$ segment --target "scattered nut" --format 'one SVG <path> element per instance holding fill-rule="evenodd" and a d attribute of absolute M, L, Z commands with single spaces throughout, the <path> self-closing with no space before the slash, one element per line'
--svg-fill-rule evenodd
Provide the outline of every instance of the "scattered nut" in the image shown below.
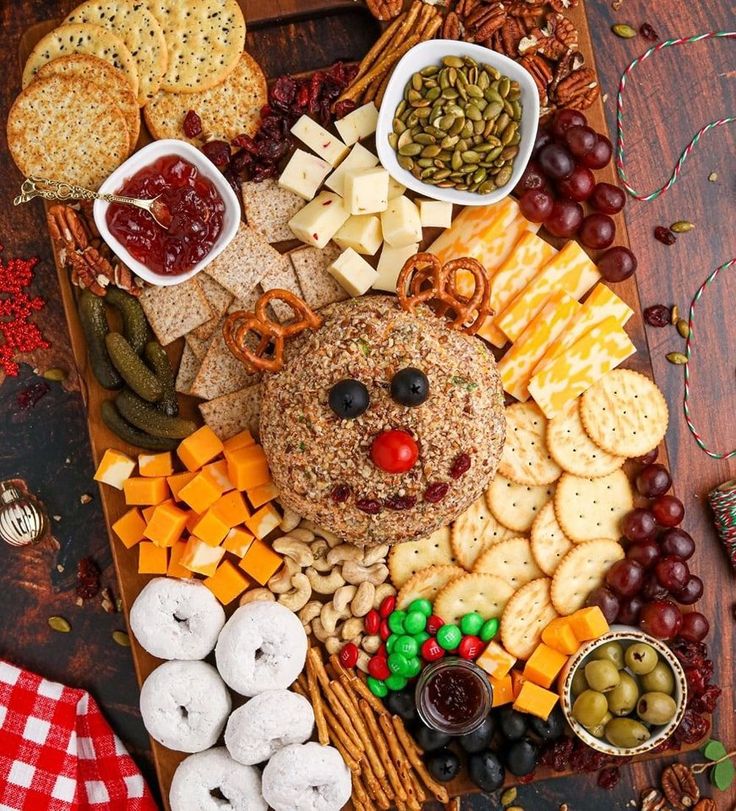
<path fill-rule="evenodd" d="M 312 620 L 319 617 L 322 607 L 322 603 L 317 600 L 310 600 L 298 613 L 299 618 L 309 633 Z"/>
<path fill-rule="evenodd" d="M 387 579 L 389 571 L 387 566 L 381 563 L 377 563 L 367 567 L 352 561 L 346 561 L 342 568 L 342 575 L 347 582 L 358 585 L 363 582 L 368 581 L 376 586 L 382 583 Z"/>
<path fill-rule="evenodd" d="M 357 588 L 350 606 L 353 616 L 358 617 L 363 617 L 372 609 L 376 588 L 370 581 L 363 581 Z"/>
<path fill-rule="evenodd" d="M 238 602 L 240 606 L 253 602 L 260 601 L 266 601 L 275 602 L 276 598 L 274 594 L 270 589 L 264 587 L 260 588 L 250 589 L 245 592 Z"/>
<path fill-rule="evenodd" d="M 363 620 L 361 618 L 351 617 L 342 626 L 340 633 L 341 638 L 346 641 L 351 641 L 358 645 L 360 645 L 364 628 Z"/>
<path fill-rule="evenodd" d="M 274 540 L 272 546 L 275 551 L 289 558 L 301 567 L 307 567 L 312 565 L 314 560 L 313 554 L 307 543 L 299 539 L 293 534 L 299 530 L 293 530 L 293 533 Z"/>
<path fill-rule="evenodd" d="M 317 539 L 310 546 L 313 557 L 313 568 L 321 573 L 325 573 L 331 571 L 332 567 L 327 561 L 327 554 L 329 550 L 329 546 L 324 539 Z"/>
<path fill-rule="evenodd" d="M 279 526 L 281 530 L 287 533 L 299 526 L 301 518 L 297 513 L 285 506 L 282 518 Z"/>
<path fill-rule="evenodd" d="M 278 602 L 294 612 L 298 611 L 306 605 L 312 593 L 312 587 L 307 577 L 301 573 L 297 573 L 291 579 L 291 589 L 279 597 Z"/>
<path fill-rule="evenodd" d="M 283 594 L 291 590 L 292 586 L 292 577 L 297 574 L 300 570 L 299 566 L 293 561 L 289 557 L 285 558 L 282 566 L 275 575 L 270 578 L 267 585 L 270 590 L 277 594 Z"/>
<path fill-rule="evenodd" d="M 338 588 L 335 592 L 332 602 L 333 605 L 337 611 L 341 612 L 348 608 L 349 605 L 356 595 L 358 588 L 354 585 L 345 585 Z"/>
<path fill-rule="evenodd" d="M 338 611 L 332 603 L 326 603 L 323 607 L 320 614 L 320 622 L 325 631 L 330 634 L 335 634 L 337 623 L 342 620 L 350 618 L 350 612 L 347 606 L 341 611 Z"/>
<path fill-rule="evenodd" d="M 363 673 L 368 673 L 368 663 L 371 657 L 363 650 L 359 650 L 358 657 L 356 665 Z"/>
<path fill-rule="evenodd" d="M 376 563 L 380 562 L 384 562 L 389 552 L 390 547 L 386 544 L 382 544 L 365 550 L 362 557 L 362 563 L 366 566 L 371 566 Z"/>
<path fill-rule="evenodd" d="M 341 586 L 345 584 L 346 580 L 337 568 L 331 570 L 329 575 L 322 575 L 312 567 L 306 569 L 306 575 L 314 590 L 321 594 L 333 594 Z"/>
<path fill-rule="evenodd" d="M 339 653 L 344 643 L 337 637 L 333 636 L 326 639 L 325 646 L 327 653 L 331 655 Z"/>
<path fill-rule="evenodd" d="M 317 617 L 312 620 L 311 626 L 313 634 L 320 642 L 325 643 L 332 634 L 328 633 L 323 627 L 320 619 L 321 618 Z"/>
<path fill-rule="evenodd" d="M 348 543 L 344 543 L 330 549 L 327 555 L 327 561 L 330 565 L 334 566 L 342 564 L 348 561 L 360 562 L 363 558 L 363 551 L 358 547 Z"/>
<path fill-rule="evenodd" d="M 393 596 L 397 594 L 397 591 L 392 584 L 385 582 L 376 586 L 376 588 L 372 608 L 378 609 L 385 598 L 389 596 Z"/>
<path fill-rule="evenodd" d="M 369 635 L 363 637 L 361 645 L 365 652 L 372 655 L 376 653 L 381 644 L 381 638 L 377 635 Z"/>

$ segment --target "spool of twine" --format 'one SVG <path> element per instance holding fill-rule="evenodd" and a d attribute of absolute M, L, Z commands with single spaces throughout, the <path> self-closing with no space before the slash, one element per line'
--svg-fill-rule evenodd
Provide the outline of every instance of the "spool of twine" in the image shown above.
<path fill-rule="evenodd" d="M 712 490 L 708 495 L 708 499 L 714 514 L 716 531 L 727 552 L 731 565 L 736 569 L 736 478 L 725 482 Z"/>

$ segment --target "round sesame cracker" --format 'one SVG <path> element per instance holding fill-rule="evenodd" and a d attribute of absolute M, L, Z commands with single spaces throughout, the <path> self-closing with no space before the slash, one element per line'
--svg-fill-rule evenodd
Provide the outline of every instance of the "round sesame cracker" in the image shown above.
<path fill-rule="evenodd" d="M 532 525 L 530 543 L 533 556 L 540 569 L 548 576 L 552 576 L 560 562 L 573 546 L 572 541 L 565 536 L 555 516 L 553 500 L 549 500 L 540 510 Z"/>
<path fill-rule="evenodd" d="M 529 582 L 544 575 L 533 557 L 529 540 L 524 537 L 516 537 L 507 539 L 485 551 L 476 562 L 473 571 L 497 574 L 513 587 L 517 589 Z"/>
<path fill-rule="evenodd" d="M 451 531 L 451 545 L 454 556 L 458 563 L 466 569 L 471 571 L 479 555 L 491 546 L 513 536 L 513 531 L 501 525 L 495 518 L 487 505 L 485 497 L 481 496 L 466 509 L 453 523 Z"/>
<path fill-rule="evenodd" d="M 526 660 L 538 645 L 543 629 L 558 616 L 550 600 L 550 578 L 543 577 L 531 581 L 516 591 L 508 601 L 501 618 L 500 633 L 504 648 L 513 656 L 521 660 Z"/>
<path fill-rule="evenodd" d="M 555 571 L 550 592 L 553 605 L 557 612 L 564 616 L 571 614 L 583 606 L 589 594 L 603 584 L 606 573 L 614 563 L 626 557 L 624 551 L 618 542 L 606 539 L 597 539 L 576 545 L 564 558 Z"/>
<path fill-rule="evenodd" d="M 405 582 L 398 592 L 396 605 L 398 609 L 405 609 L 414 599 L 427 599 L 434 602 L 438 592 L 454 579 L 465 574 L 465 570 L 458 566 L 450 565 L 433 565 L 419 571 Z"/>
<path fill-rule="evenodd" d="M 517 533 L 527 533 L 531 528 L 533 522 L 540 509 L 554 494 L 555 488 L 554 484 L 537 486 L 531 485 L 523 485 L 513 482 L 498 473 L 486 493 L 486 501 L 495 518 L 503 525 Z"/>
<path fill-rule="evenodd" d="M 394 586 L 399 589 L 416 574 L 434 565 L 447 565 L 456 563 L 451 547 L 449 527 L 443 527 L 427 537 L 416 541 L 407 541 L 392 547 L 388 558 L 388 564 L 391 580 Z"/>
<path fill-rule="evenodd" d="M 607 476 L 591 479 L 564 474 L 558 483 L 554 499 L 555 515 L 562 530 L 569 539 L 576 543 L 602 538 L 618 539 L 621 535 L 620 523 L 625 514 L 633 508 L 633 496 L 628 476 L 620 468 Z"/>
<path fill-rule="evenodd" d="M 558 479 L 561 473 L 561 468 L 551 456 L 547 446 L 546 438 L 548 421 L 537 405 L 531 402 L 513 404 L 506 408 L 506 440 L 498 470 L 505 477 L 519 484 L 530 485 L 542 485 L 552 483 Z"/>
<path fill-rule="evenodd" d="M 507 602 L 514 592 L 513 587 L 500 577 L 494 574 L 484 573 L 467 573 L 450 581 L 437 595 L 432 610 L 447 623 L 456 624 L 466 613 L 477 612 L 485 619 L 496 618 L 502 615 Z"/>

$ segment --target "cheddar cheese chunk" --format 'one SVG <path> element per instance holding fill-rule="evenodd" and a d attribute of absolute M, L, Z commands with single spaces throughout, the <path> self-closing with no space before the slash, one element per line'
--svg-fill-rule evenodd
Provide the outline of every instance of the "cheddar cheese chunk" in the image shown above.
<path fill-rule="evenodd" d="M 561 653 L 569 656 L 576 652 L 580 644 L 572 629 L 570 622 L 570 616 L 566 617 L 559 617 L 551 621 L 542 632 L 541 637 L 544 643 L 555 650 Z"/>
<path fill-rule="evenodd" d="M 223 444 L 209 426 L 203 426 L 182 441 L 177 449 L 177 455 L 188 470 L 192 471 L 197 470 L 223 452 Z"/>
<path fill-rule="evenodd" d="M 513 708 L 518 711 L 528 713 L 540 718 L 546 721 L 556 704 L 559 698 L 557 694 L 541 687 L 530 681 L 525 681 L 519 694 L 514 701 Z"/>
<path fill-rule="evenodd" d="M 212 505 L 211 509 L 213 513 L 231 528 L 243 523 L 251 515 L 242 494 L 236 490 L 232 490 L 223 495 Z"/>
<path fill-rule="evenodd" d="M 517 698 L 525 681 L 526 683 L 526 678 L 521 670 L 515 668 L 511 670 L 510 674 L 512 681 L 512 688 L 514 700 Z"/>
<path fill-rule="evenodd" d="M 267 483 L 246 491 L 248 499 L 253 508 L 257 508 L 270 501 L 278 497 L 279 491 L 271 480 Z"/>
<path fill-rule="evenodd" d="M 494 678 L 501 679 L 508 674 L 517 660 L 495 641 L 490 641 L 484 651 L 476 661 L 476 664 Z"/>
<path fill-rule="evenodd" d="M 179 564 L 191 572 L 209 576 L 214 574 L 225 553 L 224 547 L 212 546 L 193 536 L 187 540 L 185 548 L 179 560 Z"/>
<path fill-rule="evenodd" d="M 499 680 L 491 676 L 489 680 L 493 690 L 492 706 L 496 707 L 511 703 L 514 699 L 512 679 L 511 675 L 508 674 Z"/>
<path fill-rule="evenodd" d="M 256 538 L 263 539 L 280 524 L 281 517 L 277 510 L 269 503 L 259 509 L 245 521 L 245 525 Z"/>
<path fill-rule="evenodd" d="M 265 586 L 268 581 L 278 569 L 282 562 L 282 558 L 271 549 L 269 545 L 255 538 L 238 566 L 261 585 Z"/>
<path fill-rule="evenodd" d="M 153 574 L 166 575 L 168 566 L 168 550 L 166 547 L 158 546 L 149 541 L 142 541 L 138 546 L 139 557 L 138 570 L 139 574 Z"/>
<path fill-rule="evenodd" d="M 191 572 L 180 564 L 180 560 L 187 546 L 187 542 L 179 539 L 170 549 L 170 553 L 167 571 L 167 576 L 178 578 L 187 579 L 193 576 Z"/>
<path fill-rule="evenodd" d="M 581 642 L 597 639 L 609 631 L 609 626 L 601 609 L 597 606 L 592 606 L 579 609 L 567 618 L 570 622 L 571 628 L 577 639 Z"/>
<path fill-rule="evenodd" d="M 214 574 L 205 579 L 204 583 L 223 605 L 227 605 L 240 595 L 248 588 L 249 582 L 247 578 L 229 561 L 225 560 L 218 567 Z"/>
<path fill-rule="evenodd" d="M 544 688 L 549 688 L 567 661 L 568 657 L 548 646 L 543 641 L 535 649 L 525 664 L 523 674 L 526 679 Z"/>
<path fill-rule="evenodd" d="M 230 528 L 227 523 L 216 514 L 213 509 L 208 509 L 200 518 L 191 530 L 193 534 L 198 538 L 211 546 L 218 546 L 228 533 Z"/>
<path fill-rule="evenodd" d="M 179 499 L 185 503 L 192 509 L 198 513 L 202 513 L 210 507 L 219 499 L 222 494 L 222 490 L 215 482 L 212 477 L 201 471 L 188 483 L 182 487 L 179 493 Z"/>
<path fill-rule="evenodd" d="M 172 456 L 170 452 L 164 452 L 156 454 L 140 454 L 138 457 L 138 469 L 141 476 L 148 477 L 158 477 L 162 476 L 167 477 L 172 475 L 174 471 L 173 466 Z"/>
<path fill-rule="evenodd" d="M 146 526 L 146 522 L 137 507 L 129 510 L 120 518 L 112 524 L 112 529 L 122 542 L 125 547 L 129 549 L 144 539 L 144 533 Z"/>
<path fill-rule="evenodd" d="M 224 450 L 229 451 L 236 450 L 240 448 L 255 444 L 255 440 L 249 430 L 243 430 L 223 442 Z"/>
<path fill-rule="evenodd" d="M 177 473 L 167 477 L 167 483 L 175 500 L 180 501 L 179 494 L 182 488 L 192 480 L 197 474 L 196 472 L 184 471 L 186 472 Z"/>
<path fill-rule="evenodd" d="M 229 477 L 227 463 L 225 459 L 219 459 L 204 466 L 201 472 L 209 477 L 220 489 L 223 494 L 234 489 L 234 485 Z"/>
<path fill-rule="evenodd" d="M 152 515 L 146 526 L 144 536 L 158 546 L 171 547 L 181 536 L 185 528 L 188 517 L 188 512 L 180 509 L 174 504 L 169 501 L 155 507 Z"/>
<path fill-rule="evenodd" d="M 252 445 L 225 452 L 229 478 L 237 489 L 243 491 L 268 483 L 271 479 L 270 473 L 266 457 L 262 447 L 258 445 Z"/>
<path fill-rule="evenodd" d="M 113 449 L 107 449 L 94 475 L 94 480 L 98 482 L 107 484 L 119 490 L 123 490 L 125 481 L 131 476 L 135 467 L 135 461 L 120 451 Z"/>
<path fill-rule="evenodd" d="M 253 536 L 241 527 L 235 527 L 229 531 L 222 543 L 222 547 L 227 551 L 239 558 L 243 558 L 247 552 L 254 540 Z"/>
<path fill-rule="evenodd" d="M 169 490 L 165 477 L 146 478 L 140 477 L 130 477 L 124 482 L 123 487 L 126 505 L 158 505 L 169 497 Z"/>
<path fill-rule="evenodd" d="M 186 530 L 191 534 L 194 528 L 200 519 L 201 515 L 193 510 L 188 510 L 188 516 L 186 526 Z"/>

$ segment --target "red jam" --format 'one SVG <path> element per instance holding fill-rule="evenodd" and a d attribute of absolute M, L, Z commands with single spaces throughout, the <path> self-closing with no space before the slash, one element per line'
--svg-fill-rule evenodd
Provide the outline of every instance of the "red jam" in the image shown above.
<path fill-rule="evenodd" d="M 137 260 L 156 273 L 167 275 L 179 275 L 187 272 L 207 256 L 222 231 L 225 204 L 214 184 L 191 163 L 175 155 L 161 157 L 152 164 L 141 169 L 126 181 L 116 193 L 140 199 L 151 199 L 160 195 L 160 201 L 171 218 L 168 230 L 163 228 L 144 210 L 121 204 L 110 204 L 106 216 L 109 230 Z"/>
<path fill-rule="evenodd" d="M 477 728 L 490 711 L 492 702 L 492 689 L 483 671 L 469 661 L 452 657 L 435 662 L 423 671 L 416 689 L 416 702 L 420 717 L 430 727 L 449 734 L 463 734 Z"/>

